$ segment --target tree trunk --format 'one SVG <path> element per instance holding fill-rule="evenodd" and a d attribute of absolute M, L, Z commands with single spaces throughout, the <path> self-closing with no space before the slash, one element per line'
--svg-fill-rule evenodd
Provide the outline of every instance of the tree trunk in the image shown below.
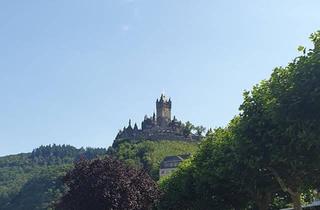
<path fill-rule="evenodd" d="M 296 192 L 294 193 L 290 193 L 291 198 L 293 203 L 294 209 L 295 210 L 302 210 L 300 198 L 300 193 Z"/>
<path fill-rule="evenodd" d="M 259 201 L 261 202 L 257 202 L 258 209 L 261 210 L 268 210 L 269 204 L 269 202 Z"/>
<path fill-rule="evenodd" d="M 278 182 L 280 186 L 284 192 L 288 192 L 289 193 L 292 200 L 294 206 L 294 210 L 302 210 L 300 197 L 300 193 L 296 190 L 292 189 L 291 188 L 286 186 L 286 185 L 282 179 L 279 175 L 276 170 L 275 170 L 271 167 L 267 168 L 272 172 Z"/>
<path fill-rule="evenodd" d="M 267 192 L 265 192 L 259 193 L 258 191 L 257 196 L 256 203 L 257 205 L 259 210 L 267 210 L 269 209 L 269 205 L 271 202 L 271 193 Z"/>

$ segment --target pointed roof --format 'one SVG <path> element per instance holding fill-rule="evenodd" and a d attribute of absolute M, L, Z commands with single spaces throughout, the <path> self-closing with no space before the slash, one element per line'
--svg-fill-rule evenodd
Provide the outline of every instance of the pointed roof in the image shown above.
<path fill-rule="evenodd" d="M 162 93 L 160 97 L 160 100 L 159 100 L 160 102 L 170 102 L 172 100 L 166 96 Z M 158 100 L 157 101 L 158 101 Z"/>
<path fill-rule="evenodd" d="M 129 119 L 129 122 L 128 129 L 132 129 L 131 123 L 131 119 Z"/>

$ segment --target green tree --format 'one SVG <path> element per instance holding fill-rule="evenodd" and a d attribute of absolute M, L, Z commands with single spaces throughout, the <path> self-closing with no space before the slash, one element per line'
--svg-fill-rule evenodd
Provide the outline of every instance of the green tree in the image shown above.
<path fill-rule="evenodd" d="M 263 210 L 271 209 L 271 202 L 279 191 L 279 186 L 269 172 L 256 167 L 255 160 L 248 156 L 247 148 L 244 144 L 239 133 L 239 126 L 241 122 L 241 117 L 235 117 L 226 128 L 219 128 L 209 135 L 206 138 L 200 146 L 199 152 L 195 156 L 193 165 L 196 169 L 196 175 L 198 192 L 200 192 L 210 200 L 210 197 L 219 198 L 220 203 L 229 204 L 229 208 L 233 209 L 256 208 Z"/>
<path fill-rule="evenodd" d="M 196 130 L 196 134 L 199 136 L 203 136 L 201 135 L 205 132 L 206 128 L 203 126 L 197 126 L 194 128 Z"/>
<path fill-rule="evenodd" d="M 188 121 L 184 124 L 183 129 L 183 133 L 185 136 L 189 136 L 191 134 L 195 127 L 191 122 Z"/>
<path fill-rule="evenodd" d="M 200 149 L 193 158 L 183 163 L 175 173 L 160 182 L 160 185 L 164 191 L 164 195 L 160 203 L 160 207 L 163 209 L 233 209 L 239 209 L 247 205 L 249 201 L 248 192 L 244 190 L 244 186 L 239 179 L 244 171 L 234 167 L 240 167 L 236 163 L 240 161 L 235 161 L 236 155 L 233 151 L 233 139 L 229 129 L 216 129 L 215 132 L 208 136 L 200 145 Z"/>
<path fill-rule="evenodd" d="M 163 191 L 163 195 L 158 206 L 158 209 L 169 210 L 195 210 L 197 206 L 195 202 L 195 198 L 197 195 L 195 191 L 195 180 L 193 176 L 194 174 L 194 169 L 191 164 L 191 159 L 185 161 L 179 165 L 179 170 L 178 170 L 170 176 L 166 176 L 159 181 L 159 185 L 162 191 Z"/>
<path fill-rule="evenodd" d="M 194 157 L 194 161 L 196 184 L 196 191 L 199 195 L 203 199 L 207 206 L 211 206 L 211 209 L 241 209 L 248 205 L 249 199 L 247 189 L 240 178 L 243 176 L 246 171 L 240 166 L 235 148 L 234 135 L 232 131 L 234 122 L 232 121 L 226 129 L 218 128 L 201 143 L 199 151 Z"/>
<path fill-rule="evenodd" d="M 240 116 L 231 121 L 228 127 L 224 129 L 217 129 L 213 132 L 209 132 L 205 140 L 201 143 L 200 148 L 188 166 L 180 169 L 161 183 L 166 193 L 162 204 L 169 203 L 173 204 L 181 199 L 185 198 L 190 209 L 225 209 L 254 208 L 254 204 L 261 210 L 270 209 L 275 205 L 282 205 L 288 195 L 290 196 L 295 209 L 301 209 L 301 197 L 308 197 L 310 190 L 319 188 L 320 158 L 319 152 L 320 144 L 320 114 L 319 110 L 320 104 L 320 31 L 311 36 L 315 48 L 308 51 L 304 50 L 303 55 L 297 58 L 285 68 L 276 68 L 273 72 L 270 79 L 263 81 L 249 92 L 244 92 L 244 101 L 240 108 L 241 112 Z M 191 197 L 188 192 L 192 193 Z"/>
<path fill-rule="evenodd" d="M 245 142 L 249 152 L 259 168 L 270 171 L 281 187 L 283 191 L 290 194 L 295 209 L 301 210 L 301 194 L 308 189 L 317 187 L 320 168 L 319 162 L 320 160 L 319 150 L 320 146 L 320 114 L 318 110 L 320 106 L 320 48 L 319 44 L 320 36 L 320 32 L 312 34 L 311 38 L 314 44 L 314 49 L 310 49 L 307 53 L 297 58 L 286 67 L 276 68 L 273 72 L 270 79 L 262 82 L 253 88 L 253 90 L 244 94 L 244 101 L 241 107 L 241 111 L 242 123 L 241 124 L 243 137 L 248 142 Z"/>

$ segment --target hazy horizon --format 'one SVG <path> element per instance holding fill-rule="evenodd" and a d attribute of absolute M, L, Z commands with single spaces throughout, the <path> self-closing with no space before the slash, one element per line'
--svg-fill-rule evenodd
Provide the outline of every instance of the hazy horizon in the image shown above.
<path fill-rule="evenodd" d="M 299 45 L 310 46 L 309 35 L 319 29 L 320 15 L 318 11 L 320 2 L 315 0 L 305 1 L 292 0 L 260 2 L 247 0 L 238 2 L 201 0 L 196 2 L 177 0 L 151 1 L 143 0 L 47 1 L 31 0 L 26 2 L 13 0 L 0 2 L 0 92 L 2 100 L 0 106 L 0 156 L 30 151 L 41 145 L 54 144 L 68 144 L 78 147 L 105 147 L 110 146 L 119 129 L 127 125 L 129 119 L 140 124 L 146 114 L 151 115 L 155 108 L 155 102 L 163 90 L 172 99 L 173 107 L 172 113 L 180 120 L 207 127 L 225 126 L 238 112 L 238 108 L 242 101 L 242 92 L 260 81 L 269 77 L 274 67 L 286 65 L 300 53 L 296 50 Z"/>

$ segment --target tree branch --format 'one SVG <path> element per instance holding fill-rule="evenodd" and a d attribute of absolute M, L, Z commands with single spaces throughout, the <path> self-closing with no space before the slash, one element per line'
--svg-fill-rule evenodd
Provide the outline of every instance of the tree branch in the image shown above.
<path fill-rule="evenodd" d="M 274 176 L 278 182 L 281 188 L 284 192 L 288 192 L 289 194 L 294 195 L 297 193 L 293 192 L 293 190 L 288 187 L 287 187 L 285 183 L 276 170 L 271 167 L 268 167 L 268 168 Z"/>

